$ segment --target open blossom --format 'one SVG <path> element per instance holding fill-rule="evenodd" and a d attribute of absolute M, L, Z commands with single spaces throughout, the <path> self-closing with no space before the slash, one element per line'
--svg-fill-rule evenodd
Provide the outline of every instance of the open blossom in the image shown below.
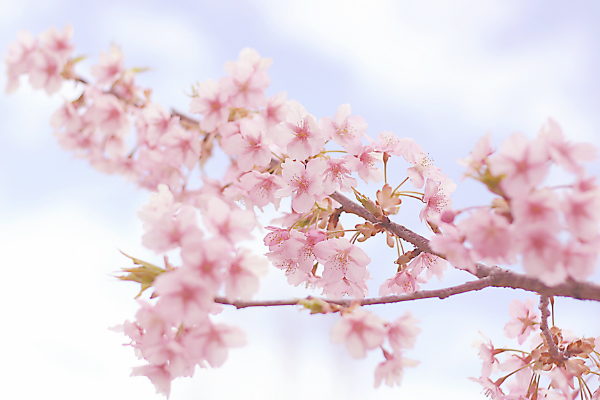
<path fill-rule="evenodd" d="M 405 293 L 410 294 L 415 292 L 419 290 L 419 286 L 417 282 L 423 282 L 423 280 L 418 277 L 415 277 L 409 272 L 405 270 L 400 272 L 399 272 L 392 278 L 388 279 L 381 285 L 379 293 L 380 296 L 387 296 L 393 294 L 401 294 Z"/>
<path fill-rule="evenodd" d="M 251 170 L 256 166 L 266 166 L 270 164 L 272 156 L 271 151 L 269 146 L 270 142 L 258 123 L 248 120 L 244 120 L 239 123 L 240 133 L 231 135 L 222 139 L 222 147 L 225 152 L 230 155 L 238 155 L 237 163 L 241 171 L 246 172 Z"/>
<path fill-rule="evenodd" d="M 469 176 L 475 176 L 484 171 L 481 171 L 482 167 L 487 164 L 487 159 L 494 151 L 491 146 L 491 134 L 488 132 L 485 136 L 478 140 L 470 154 L 467 158 L 458 160 L 459 164 L 467 167 L 462 179 Z"/>
<path fill-rule="evenodd" d="M 419 214 L 421 221 L 425 218 L 435 215 L 439 215 L 452 206 L 452 200 L 450 195 L 456 188 L 456 184 L 449 179 L 446 179 L 441 182 L 437 182 L 431 179 L 427 179 L 424 192 L 423 201 L 426 204 Z"/>
<path fill-rule="evenodd" d="M 292 103 L 288 112 L 287 119 L 272 130 L 273 139 L 277 145 L 288 150 L 287 152 L 291 158 L 300 161 L 317 154 L 324 148 L 325 141 L 320 131 L 317 121 L 314 116 L 310 114 L 298 103 Z"/>
<path fill-rule="evenodd" d="M 247 192 L 247 199 L 249 200 L 250 204 L 259 207 L 262 211 L 262 207 L 273 204 L 278 210 L 281 198 L 275 196 L 276 191 L 283 188 L 285 185 L 284 179 L 275 174 L 263 173 L 254 170 L 241 176 L 238 184 L 243 190 Z"/>
<path fill-rule="evenodd" d="M 576 191 L 566 192 L 562 204 L 562 208 L 569 231 L 580 240 L 584 241 L 596 238 L 600 232 L 600 191 L 592 191 L 584 192 Z"/>
<path fill-rule="evenodd" d="M 264 107 L 260 112 L 260 114 L 268 131 L 269 131 L 277 125 L 285 120 L 289 110 L 289 107 L 286 100 L 286 93 L 279 93 L 276 95 L 274 95 L 267 99 L 266 105 Z"/>
<path fill-rule="evenodd" d="M 30 32 L 24 31 L 20 31 L 18 34 L 18 39 L 14 42 L 10 43 L 8 47 L 8 53 L 5 57 L 5 62 L 7 66 L 7 72 L 8 78 L 6 90 L 7 93 L 12 93 L 19 87 L 19 75 L 29 72 L 32 65 L 32 55 L 38 51 L 39 42 Z"/>
<path fill-rule="evenodd" d="M 367 349 L 373 349 L 383 344 L 386 334 L 386 328 L 383 320 L 376 315 L 362 309 L 358 309 L 350 313 L 343 314 L 341 319 L 333 326 L 331 333 L 331 338 L 334 343 L 339 343 L 344 342 L 351 356 L 355 358 L 365 358 Z"/>
<path fill-rule="evenodd" d="M 364 251 L 344 238 L 334 238 L 317 243 L 314 247 L 314 253 L 318 260 L 324 264 L 323 280 L 331 282 L 340 280 L 346 278 L 351 281 L 358 282 L 363 280 L 366 275 L 366 267 L 371 261 Z"/>
<path fill-rule="evenodd" d="M 184 345 L 194 358 L 205 360 L 213 367 L 221 367 L 228 357 L 228 349 L 232 347 L 240 347 L 246 344 L 245 334 L 239 328 L 224 324 L 214 324 L 209 321 L 191 328 L 189 333 L 184 337 Z"/>
<path fill-rule="evenodd" d="M 175 270 L 160 274 L 154 281 L 153 286 L 159 297 L 156 307 L 161 317 L 166 321 L 173 324 L 178 324 L 183 323 L 191 325 L 203 321 L 211 310 L 215 293 L 214 288 L 210 287 L 205 280 L 201 278 L 193 271 L 180 268 Z"/>
<path fill-rule="evenodd" d="M 472 245 L 472 251 L 476 252 L 479 256 L 496 262 L 503 262 L 512 258 L 513 246 L 513 236 L 511 226 L 508 220 L 504 217 L 488 209 L 480 208 L 471 213 L 468 218 L 460 222 L 460 230 L 465 233 L 467 239 Z"/>
<path fill-rule="evenodd" d="M 387 353 L 386 360 L 377 366 L 375 372 L 375 381 L 374 385 L 377 389 L 383 381 L 388 386 L 393 387 L 394 385 L 400 385 L 404 374 L 404 367 L 409 366 L 415 366 L 419 363 L 414 360 L 404 358 L 399 354 L 396 353 L 392 354 Z"/>
<path fill-rule="evenodd" d="M 361 139 L 366 132 L 368 125 L 362 117 L 358 116 L 351 116 L 351 108 L 349 104 L 344 104 L 339 106 L 334 118 L 324 117 L 319 120 L 319 127 L 327 140 L 332 139 L 350 153 L 354 155 L 359 154 L 362 147 Z"/>
<path fill-rule="evenodd" d="M 354 158 L 358 160 L 357 170 L 359 177 L 367 183 L 372 182 L 380 182 L 383 178 L 383 171 L 375 165 L 378 163 L 383 163 L 383 154 L 375 151 L 375 147 L 372 145 L 366 145 L 368 146 L 363 146 L 359 153 L 355 156 L 346 156 L 343 158 Z"/>
<path fill-rule="evenodd" d="M 419 188 L 423 187 L 426 177 L 440 182 L 446 179 L 446 178 L 439 168 L 434 166 L 418 144 L 412 140 L 410 140 L 405 142 L 406 145 L 403 150 L 403 155 L 406 161 L 414 165 L 407 169 L 407 174 L 415 188 Z"/>
<path fill-rule="evenodd" d="M 57 55 L 48 51 L 40 51 L 31 55 L 31 66 L 29 70 L 29 78 L 31 85 L 34 89 L 44 89 L 48 95 L 52 95 L 58 91 L 62 85 L 64 79 L 61 74 L 64 64 L 63 60 Z"/>
<path fill-rule="evenodd" d="M 223 91 L 229 95 L 229 102 L 233 107 L 255 109 L 263 105 L 265 101 L 265 96 L 264 92 L 270 84 L 270 80 L 267 74 L 264 70 L 257 70 L 251 63 L 242 61 L 236 62 L 228 62 L 225 67 L 230 76 L 226 76 L 220 79 L 219 84 Z"/>
<path fill-rule="evenodd" d="M 422 252 L 407 265 L 411 269 L 411 273 L 416 276 L 420 274 L 424 270 L 426 270 L 426 278 L 430 280 L 434 274 L 441 282 L 445 270 L 447 269 L 447 261 L 437 256 L 427 253 Z"/>
<path fill-rule="evenodd" d="M 246 250 L 238 250 L 236 254 L 228 264 L 227 271 L 225 275 L 225 292 L 228 299 L 233 300 L 237 299 L 248 300 L 258 291 L 259 285 L 259 276 L 264 275 L 267 271 L 268 264 L 266 259 L 251 254 Z"/>
<path fill-rule="evenodd" d="M 561 128 L 553 119 L 549 118 L 547 122 L 542 128 L 539 135 L 546 143 L 549 155 L 552 160 L 561 166 L 567 171 L 578 174 L 583 172 L 582 162 L 591 161 L 596 158 L 597 150 L 591 143 L 572 143 L 565 140 L 564 135 Z"/>
<path fill-rule="evenodd" d="M 197 91 L 197 96 L 193 98 L 190 104 L 190 112 L 203 114 L 203 118 L 200 122 L 200 128 L 208 132 L 214 131 L 218 126 L 227 122 L 229 115 L 229 110 L 228 95 L 221 89 L 217 83 L 211 80 L 207 81 L 199 85 Z"/>
<path fill-rule="evenodd" d="M 338 190 L 347 192 L 351 191 L 351 188 L 357 186 L 357 182 L 355 178 L 351 177 L 351 173 L 355 171 L 358 163 L 357 158 L 347 158 L 328 159 L 326 162 L 327 166 L 324 172 L 323 186 L 325 194 L 330 194 Z"/>
<path fill-rule="evenodd" d="M 413 317 L 411 313 L 407 311 L 404 315 L 398 318 L 393 322 L 387 325 L 388 331 L 387 333 L 390 345 L 394 351 L 398 352 L 404 349 L 413 348 L 416 341 L 416 338 L 421 329 L 416 326 L 418 320 Z"/>
<path fill-rule="evenodd" d="M 512 338 L 518 338 L 519 344 L 522 344 L 533 331 L 537 330 L 540 321 L 539 316 L 535 309 L 535 303 L 531 298 L 527 298 L 524 303 L 515 299 L 509 305 L 509 312 L 511 319 L 505 326 L 504 330 L 507 337 Z"/>
<path fill-rule="evenodd" d="M 488 163 L 491 173 L 495 176 L 505 175 L 500 184 L 502 190 L 511 196 L 526 192 L 542 181 L 546 175 L 549 167 L 547 151 L 543 143 L 539 139 L 530 143 L 523 134 L 515 133 L 508 138 L 504 143 L 499 153 L 489 159 Z"/>
<path fill-rule="evenodd" d="M 172 375 L 165 369 L 166 365 L 158 366 L 150 364 L 136 367 L 135 366 L 132 370 L 131 376 L 145 376 L 149 378 L 152 383 L 155 387 L 157 394 L 161 394 L 168 397 L 170 393 L 171 387 L 171 383 L 173 379 Z"/>
<path fill-rule="evenodd" d="M 288 186 L 280 189 L 275 192 L 275 196 L 280 198 L 292 195 L 292 207 L 296 212 L 301 213 L 307 212 L 311 209 L 316 201 L 320 200 L 324 197 L 322 177 L 326 167 L 326 162 L 321 159 L 311 159 L 306 166 L 298 161 L 294 161 L 289 157 L 282 165 L 282 177 Z"/>
<path fill-rule="evenodd" d="M 567 275 L 561 263 L 561 254 L 563 246 L 557 236 L 557 232 L 548 229 L 544 224 L 537 223 L 522 226 L 514 232 L 515 249 L 522 254 L 524 268 L 527 273 L 538 278 L 547 285 L 553 286 L 562 283 Z"/>
<path fill-rule="evenodd" d="M 121 75 L 124 71 L 124 55 L 118 47 L 114 45 L 112 45 L 109 53 L 105 52 L 101 52 L 99 57 L 100 59 L 100 63 L 92 66 L 90 69 L 92 75 L 96 77 L 98 85 L 112 85 Z"/>
<path fill-rule="evenodd" d="M 42 43 L 42 50 L 53 54 L 58 57 L 63 65 L 74 51 L 74 45 L 70 42 L 73 35 L 73 25 L 68 24 L 64 27 L 62 32 L 60 32 L 53 27 L 42 33 L 40 36 Z"/>
<path fill-rule="evenodd" d="M 467 270 L 472 272 L 476 272 L 476 266 L 470 251 L 464 244 L 465 236 L 456 227 L 448 225 L 444 225 L 444 235 L 438 234 L 432 237 L 430 244 L 432 248 L 436 253 L 444 255 L 447 260 L 456 268 Z"/>

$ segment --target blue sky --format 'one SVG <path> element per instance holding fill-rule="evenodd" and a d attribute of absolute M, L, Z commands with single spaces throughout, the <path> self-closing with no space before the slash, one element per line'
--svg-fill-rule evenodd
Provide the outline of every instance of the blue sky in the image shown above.
<path fill-rule="evenodd" d="M 188 109 L 190 100 L 185 94 L 192 83 L 222 77 L 224 61 L 235 59 L 242 48 L 253 47 L 263 56 L 272 58 L 270 94 L 285 91 L 317 117 L 333 116 L 339 104 L 350 103 L 355 114 L 365 117 L 372 138 L 384 129 L 417 140 L 447 175 L 458 182 L 462 172 L 455 160 L 466 156 L 477 139 L 491 130 L 496 145 L 516 130 L 533 137 L 549 116 L 558 121 L 569 138 L 600 145 L 599 5 L 592 2 L 578 4 L 553 1 L 369 1 L 198 1 L 136 1 L 0 0 L 0 47 L 3 53 L 22 28 L 36 35 L 52 26 L 74 25 L 76 52 L 87 56 L 82 73 L 114 42 L 124 51 L 127 65 L 152 68 L 140 77 L 140 84 L 154 88 L 153 98 L 167 108 Z M 130 348 L 120 346 L 125 338 L 106 329 L 135 315 L 135 287 L 115 281 L 110 274 L 129 263 L 116 249 L 150 259 L 156 257 L 141 246 L 141 225 L 134 214 L 149 196 L 118 177 L 103 176 L 59 148 L 52 136 L 49 117 L 69 93 L 68 89 L 50 98 L 24 83 L 16 94 L 0 96 L 0 239 L 5 271 L 0 287 L 5 324 L 0 337 L 5 396 L 13 399 L 59 396 L 64 399 L 158 399 L 146 378 L 128 378 L 131 366 L 140 365 Z M 171 399 L 258 397 L 262 398 L 359 399 L 365 398 L 480 399 L 481 389 L 465 377 L 478 375 L 481 367 L 472 343 L 480 338 L 478 330 L 506 345 L 501 332 L 508 319 L 507 305 L 512 298 L 526 299 L 527 294 L 506 290 L 490 290 L 451 299 L 373 308 L 390 320 L 409 310 L 421 321 L 422 335 L 407 356 L 421 361 L 421 366 L 407 371 L 401 388 L 372 390 L 373 372 L 381 354 L 354 361 L 341 346 L 329 342 L 329 330 L 337 316 L 311 316 L 293 309 L 226 311 L 221 319 L 241 326 L 248 334 L 249 346 L 232 351 L 224 368 L 198 371 L 195 378 L 175 381 Z M 599 332 L 597 319 L 598 305 L 560 300 L 556 316 L 576 333 L 596 336 Z M 261 296 L 268 298 L 307 295 L 287 288 L 279 271 L 272 270 L 264 281 Z M 458 208 L 486 200 L 477 184 L 462 181 L 454 197 Z M 384 280 L 390 267 L 388 259 L 374 257 L 373 276 Z M 466 279 L 462 273 L 450 273 L 442 285 L 450 285 Z M 599 163 L 593 163 L 589 172 L 599 175 Z M 2 71 L 0 87 L 7 83 Z"/>

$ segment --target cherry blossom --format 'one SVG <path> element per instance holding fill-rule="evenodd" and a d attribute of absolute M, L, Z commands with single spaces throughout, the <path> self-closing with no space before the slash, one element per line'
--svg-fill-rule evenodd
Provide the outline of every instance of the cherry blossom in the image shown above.
<path fill-rule="evenodd" d="M 288 158 L 282 165 L 282 177 L 288 186 L 274 192 L 276 197 L 286 197 L 292 195 L 292 207 L 296 212 L 301 213 L 309 211 L 313 206 L 316 201 L 324 198 L 322 176 L 326 168 L 326 162 L 321 159 L 312 159 L 305 165 L 300 162 Z"/>
<path fill-rule="evenodd" d="M 355 155 L 359 154 L 362 147 L 361 139 L 366 132 L 368 125 L 362 117 L 358 116 L 351 116 L 351 107 L 348 103 L 339 106 L 334 118 L 324 117 L 319 120 L 319 127 L 325 138 L 329 140 L 332 139 L 351 154 Z"/>
<path fill-rule="evenodd" d="M 404 366 L 415 366 L 419 363 L 413 360 L 405 359 L 398 354 L 395 353 L 388 356 L 385 361 L 381 363 L 376 367 L 375 374 L 375 381 L 374 385 L 376 388 L 380 386 L 382 382 L 391 387 L 395 385 L 400 385 L 404 374 Z"/>
<path fill-rule="evenodd" d="M 93 76 L 95 76 L 99 85 L 111 85 L 119 78 L 124 71 L 124 56 L 120 49 L 116 46 L 112 45 L 109 53 L 101 52 L 100 57 L 100 63 L 91 67 L 91 72 Z"/>
<path fill-rule="evenodd" d="M 366 266 L 370 263 L 370 259 L 362 249 L 352 244 L 346 238 L 335 238 L 317 243 L 314 247 L 314 253 L 319 261 L 323 263 L 325 268 L 322 276 L 325 281 L 337 281 L 345 277 L 351 281 L 358 282 L 364 279 L 366 274 Z"/>
<path fill-rule="evenodd" d="M 203 114 L 203 118 L 200 122 L 200 128 L 206 131 L 212 131 L 220 125 L 226 123 L 229 115 L 229 106 L 227 94 L 220 88 L 216 82 L 209 80 L 198 86 L 197 92 L 197 96 L 193 98 L 190 104 L 190 112 Z"/>
<path fill-rule="evenodd" d="M 533 331 L 536 330 L 539 323 L 539 315 L 535 310 L 535 304 L 532 299 L 528 298 L 524 303 L 515 299 L 509 305 L 509 312 L 511 319 L 505 326 L 504 330 L 507 337 L 512 338 L 517 338 L 519 343 L 522 344 Z"/>
<path fill-rule="evenodd" d="M 287 148 L 287 152 L 291 158 L 300 161 L 317 154 L 323 148 L 325 141 L 321 133 L 316 118 L 310 114 L 298 103 L 292 103 L 288 112 L 286 120 L 274 128 L 272 133 L 275 143 L 283 148 Z"/>
<path fill-rule="evenodd" d="M 334 343 L 339 343 L 344 342 L 351 356 L 355 358 L 364 358 L 366 355 L 366 350 L 375 348 L 381 345 L 385 339 L 386 331 L 384 321 L 374 314 L 359 308 L 351 313 L 344 314 L 342 318 L 332 327 L 331 334 L 331 338 Z"/>

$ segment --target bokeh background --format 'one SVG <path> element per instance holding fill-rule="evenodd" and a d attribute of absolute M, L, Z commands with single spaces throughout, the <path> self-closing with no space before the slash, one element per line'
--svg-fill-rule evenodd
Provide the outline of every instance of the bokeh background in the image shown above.
<path fill-rule="evenodd" d="M 548 117 L 558 120 L 568 137 L 600 146 L 600 4 L 592 2 L 494 0 L 350 1 L 162 1 L 0 0 L 0 50 L 3 54 L 20 29 L 37 35 L 52 26 L 74 25 L 76 54 L 89 56 L 79 69 L 83 74 L 113 42 L 125 52 L 127 66 L 150 67 L 150 71 L 139 76 L 139 84 L 153 88 L 153 99 L 166 106 L 188 111 L 190 84 L 223 76 L 223 62 L 235 59 L 243 47 L 254 47 L 263 57 L 272 57 L 270 95 L 284 90 L 317 117 L 333 116 L 338 106 L 346 102 L 369 123 L 369 134 L 374 138 L 382 129 L 416 139 L 450 178 L 459 182 L 462 172 L 455 160 L 466 156 L 477 139 L 491 130 L 496 145 L 516 130 L 533 137 Z M 0 378 L 3 399 L 59 398 L 64 399 L 159 399 L 147 378 L 129 378 L 130 368 L 140 364 L 122 336 L 107 329 L 133 317 L 138 305 L 132 300 L 137 291 L 133 284 L 118 282 L 111 274 L 130 264 L 117 249 L 157 263 L 160 259 L 141 246 L 141 224 L 134 213 L 149 197 L 120 177 L 102 175 L 58 147 L 48 118 L 71 92 L 68 88 L 50 98 L 24 82 L 16 94 L 0 96 L 0 306 Z M 402 387 L 373 389 L 373 370 L 383 355 L 374 351 L 364 360 L 353 360 L 342 345 L 331 344 L 329 330 L 339 316 L 311 316 L 294 308 L 227 310 L 218 318 L 241 326 L 247 333 L 249 345 L 232 351 L 223 368 L 197 371 L 196 377 L 175 380 L 170 399 L 382 399 L 403 398 L 464 400 L 485 398 L 479 386 L 466 378 L 480 375 L 480 363 L 474 343 L 485 335 L 497 345 L 517 345 L 501 335 L 508 318 L 507 304 L 514 298 L 524 299 L 532 295 L 512 290 L 491 289 L 442 300 L 427 300 L 371 309 L 390 320 L 409 311 L 422 322 L 417 346 L 405 356 L 421 361 L 419 367 L 406 370 Z M 599 305 L 559 299 L 556 308 L 557 324 L 581 335 L 600 335 Z M 308 295 L 305 291 L 286 288 L 282 272 L 272 268 L 263 282 L 258 298 L 283 298 Z M 372 259 L 373 291 L 393 272 L 393 252 L 386 256 L 381 242 L 366 246 Z M 461 181 L 453 199 L 459 208 L 488 199 L 476 182 Z M 469 279 L 465 273 L 454 271 L 441 283 L 433 281 L 423 288 L 445 287 Z M 403 211 L 398 220 L 409 225 L 416 219 Z M 590 164 L 590 173 L 599 174 L 599 163 Z M 0 87 L 6 87 L 5 69 L 0 75 Z M 404 167 L 398 167 L 396 179 L 403 179 Z"/>

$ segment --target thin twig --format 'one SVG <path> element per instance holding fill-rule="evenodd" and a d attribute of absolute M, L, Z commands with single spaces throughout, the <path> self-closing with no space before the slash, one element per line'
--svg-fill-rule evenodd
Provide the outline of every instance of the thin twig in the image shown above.
<path fill-rule="evenodd" d="M 455 286 L 441 289 L 421 291 L 415 292 L 411 294 L 406 294 L 358 300 L 335 300 L 319 299 L 329 303 L 344 306 L 348 306 L 355 302 L 361 305 L 371 305 L 395 303 L 430 298 L 435 298 L 444 299 L 451 296 L 463 293 L 480 290 L 491 286 L 495 277 L 491 276 L 490 277 L 468 282 Z M 290 306 L 297 305 L 302 299 L 276 300 L 254 301 L 231 301 L 223 297 L 217 297 L 214 302 L 225 305 L 231 305 L 237 308 L 283 306 Z"/>
<path fill-rule="evenodd" d="M 540 297 L 539 308 L 541 312 L 541 319 L 540 328 L 546 342 L 548 346 L 549 352 L 553 360 L 559 361 L 563 362 L 566 358 L 562 352 L 558 348 L 554 342 L 550 331 L 548 325 L 548 318 L 550 314 L 548 307 L 549 301 L 549 295 L 541 295 Z"/>

